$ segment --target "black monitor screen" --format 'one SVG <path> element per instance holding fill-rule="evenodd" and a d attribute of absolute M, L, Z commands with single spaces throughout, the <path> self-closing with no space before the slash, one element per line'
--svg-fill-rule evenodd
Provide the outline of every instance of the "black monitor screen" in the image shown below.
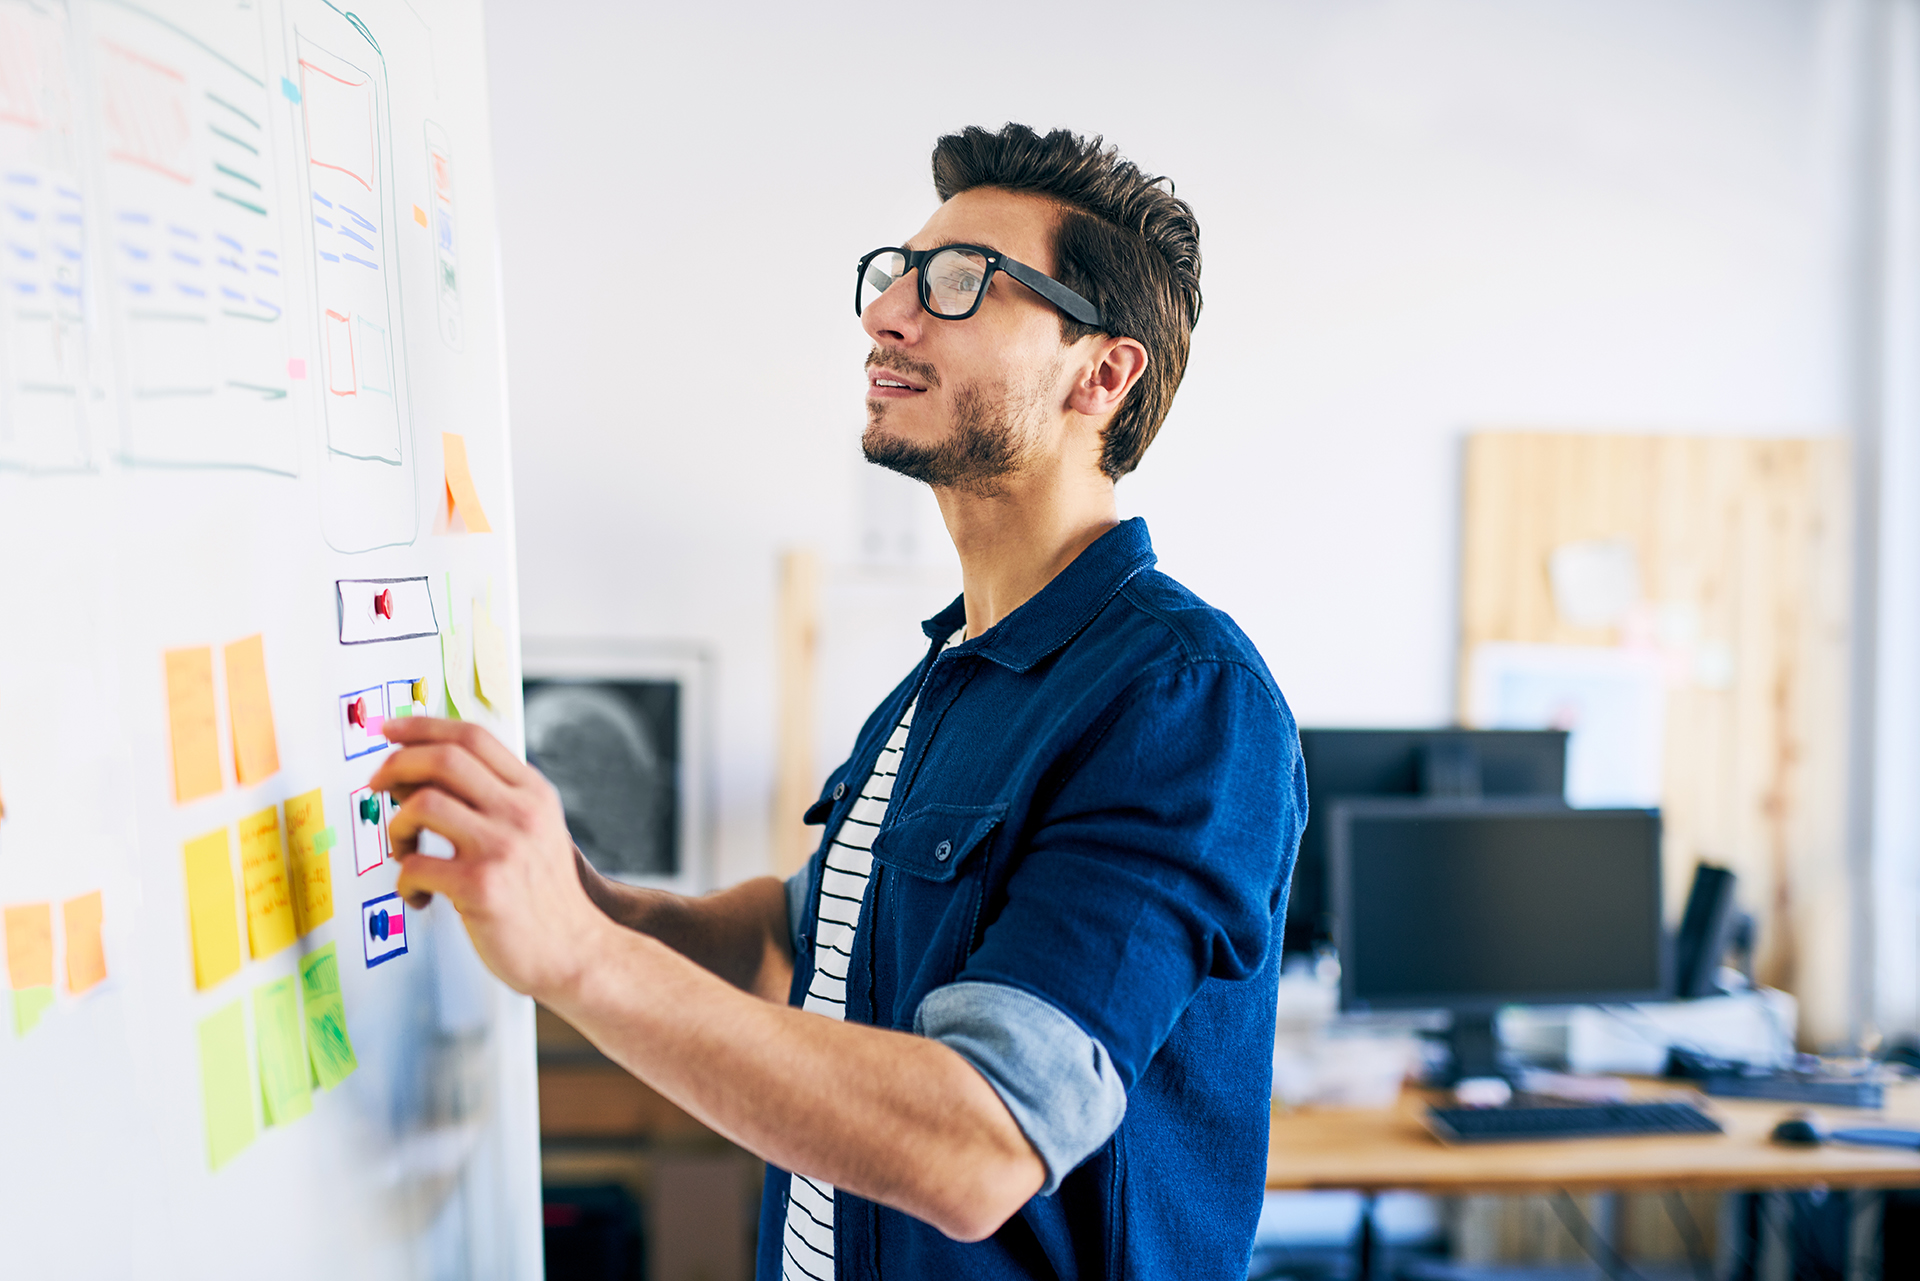
<path fill-rule="evenodd" d="M 1545 1004 L 1655 999 L 1665 994 L 1658 814 L 1654 811 L 1549 809 L 1527 804 L 1471 805 L 1375 801 L 1337 804 L 1331 825 L 1336 937 L 1341 963 L 1342 999 L 1348 1007 L 1488 1009 L 1504 1004 Z"/>

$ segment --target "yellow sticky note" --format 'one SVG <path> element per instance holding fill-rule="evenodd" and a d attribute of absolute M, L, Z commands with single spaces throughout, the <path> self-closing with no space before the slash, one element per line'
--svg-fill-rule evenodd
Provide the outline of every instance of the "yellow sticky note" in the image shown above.
<path fill-rule="evenodd" d="M 199 1023 L 198 1034 L 205 1125 L 210 1169 L 218 1169 L 251 1144 L 255 1136 L 254 1091 L 249 1070 L 243 1002 L 237 999 Z"/>
<path fill-rule="evenodd" d="M 176 801 L 181 804 L 219 791 L 223 786 L 220 766 L 211 651 L 210 647 L 170 650 L 164 655 Z"/>
<path fill-rule="evenodd" d="M 452 433 L 443 433 L 443 449 L 446 487 L 452 504 L 462 516 L 469 531 L 476 533 L 491 532 L 491 528 L 481 504 L 472 478 L 463 437 Z"/>
<path fill-rule="evenodd" d="M 331 878 L 330 843 L 317 840 L 326 825 L 321 789 L 313 790 L 284 802 L 293 909 L 296 933 L 302 937 L 334 915 Z"/>
<path fill-rule="evenodd" d="M 271 955 L 291 944 L 296 936 L 292 904 L 275 807 L 270 807 L 240 820 L 239 831 L 250 953 L 255 960 Z"/>
<path fill-rule="evenodd" d="M 296 979 L 291 975 L 254 989 L 253 1001 L 265 1119 L 268 1126 L 283 1125 L 309 1113 L 312 1105 L 308 1063 L 303 1040 Z"/>
<path fill-rule="evenodd" d="M 263 780 L 279 770 L 274 724 L 264 660 L 263 637 L 257 634 L 224 647 L 224 657 L 236 774 L 243 787 Z"/>
<path fill-rule="evenodd" d="M 16 991 L 36 987 L 51 987 L 53 980 L 52 915 L 49 903 L 5 907 L 4 924 L 10 986 Z"/>
<path fill-rule="evenodd" d="M 210 989 L 239 969 L 241 962 L 229 848 L 228 832 L 223 828 L 189 841 L 185 847 L 185 863 L 196 988 L 203 990 Z"/>
<path fill-rule="evenodd" d="M 476 599 L 473 609 L 473 665 L 480 695 L 490 704 L 498 706 L 508 697 L 510 672 L 505 630 L 494 624 L 481 602 Z"/>
<path fill-rule="evenodd" d="M 39 986 L 19 990 L 13 993 L 13 1007 L 15 1034 L 23 1037 L 35 1027 L 54 1000 L 54 989 L 50 986 Z"/>
<path fill-rule="evenodd" d="M 66 946 L 67 989 L 74 994 L 83 993 L 108 977 L 102 935 L 103 906 L 101 893 L 97 891 L 64 901 L 63 918 Z"/>
<path fill-rule="evenodd" d="M 323 1088 L 332 1089 L 356 1069 L 357 1061 L 347 1029 L 338 975 L 336 944 L 330 942 L 301 961 L 300 972 L 310 1064 L 313 1077 Z"/>
<path fill-rule="evenodd" d="M 428 226 L 428 218 L 426 212 L 423 208 L 416 204 L 412 208 L 413 215 L 414 219 L 418 225 L 424 228 Z"/>
<path fill-rule="evenodd" d="M 456 719 L 473 720 L 472 704 L 468 701 L 473 695 L 475 680 L 472 656 L 464 633 L 455 628 L 450 615 L 446 628 L 440 636 L 449 717 Z"/>

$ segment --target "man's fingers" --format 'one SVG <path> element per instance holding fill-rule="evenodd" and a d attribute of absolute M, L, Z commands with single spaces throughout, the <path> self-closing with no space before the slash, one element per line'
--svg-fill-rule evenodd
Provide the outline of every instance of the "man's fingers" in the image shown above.
<path fill-rule="evenodd" d="M 457 856 L 479 858 L 491 847 L 497 848 L 500 834 L 480 813 L 457 798 L 433 786 L 419 787 L 392 815 L 388 829 L 396 857 L 415 854 L 419 835 L 421 828 L 431 829 L 452 842 Z"/>
<path fill-rule="evenodd" d="M 406 745 L 424 745 L 432 743 L 455 743 L 469 750 L 489 769 L 511 784 L 518 784 L 533 776 L 533 771 L 501 743 L 490 731 L 474 723 L 427 717 L 398 717 L 384 721 L 383 733 L 389 741 Z"/>
<path fill-rule="evenodd" d="M 483 813 L 498 810 L 508 796 L 509 784 L 464 745 L 451 742 L 432 742 L 421 745 L 410 745 L 388 755 L 367 784 L 372 790 L 388 792 L 403 803 L 414 789 L 424 786 L 437 787 Z"/>
<path fill-rule="evenodd" d="M 401 867 L 396 889 L 409 905 L 417 909 L 427 907 L 435 893 L 445 894 L 458 910 L 467 899 L 465 892 L 470 871 L 456 861 L 440 859 L 418 854 L 396 857 Z"/>

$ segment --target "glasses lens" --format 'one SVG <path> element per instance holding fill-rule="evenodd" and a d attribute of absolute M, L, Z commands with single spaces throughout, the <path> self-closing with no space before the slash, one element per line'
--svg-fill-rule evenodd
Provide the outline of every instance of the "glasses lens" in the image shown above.
<path fill-rule="evenodd" d="M 905 271 L 904 254 L 889 250 L 876 254 L 862 272 L 859 295 L 861 312 L 874 303 Z"/>
<path fill-rule="evenodd" d="M 925 264 L 929 308 L 934 314 L 945 317 L 963 316 L 974 307 L 987 275 L 987 260 L 979 252 L 966 249 L 948 249 L 937 254 Z"/>

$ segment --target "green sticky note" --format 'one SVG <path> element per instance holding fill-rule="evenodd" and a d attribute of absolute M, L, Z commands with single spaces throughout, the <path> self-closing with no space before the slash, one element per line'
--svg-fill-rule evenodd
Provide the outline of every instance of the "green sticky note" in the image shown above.
<path fill-rule="evenodd" d="M 302 1032 L 296 980 L 290 976 L 255 988 L 253 999 L 260 1065 L 260 1081 L 267 1125 L 284 1125 L 309 1113 L 313 1108 Z"/>
<path fill-rule="evenodd" d="M 13 995 L 14 1026 L 16 1034 L 23 1037 L 35 1027 L 54 1000 L 54 989 L 50 986 L 35 986 L 16 990 Z"/>
<path fill-rule="evenodd" d="M 250 1078 L 243 1000 L 235 1000 L 199 1023 L 198 1036 L 209 1167 L 218 1170 L 250 1144 L 255 1136 L 252 1082 Z"/>
<path fill-rule="evenodd" d="M 313 846 L 315 851 L 323 854 L 329 852 L 337 844 L 337 832 L 332 826 L 327 826 L 316 833 L 313 839 Z"/>
<path fill-rule="evenodd" d="M 357 1068 L 357 1061 L 348 1032 L 339 980 L 335 943 L 330 943 L 302 959 L 301 980 L 309 1056 L 313 1080 L 326 1089 L 334 1088 Z"/>

